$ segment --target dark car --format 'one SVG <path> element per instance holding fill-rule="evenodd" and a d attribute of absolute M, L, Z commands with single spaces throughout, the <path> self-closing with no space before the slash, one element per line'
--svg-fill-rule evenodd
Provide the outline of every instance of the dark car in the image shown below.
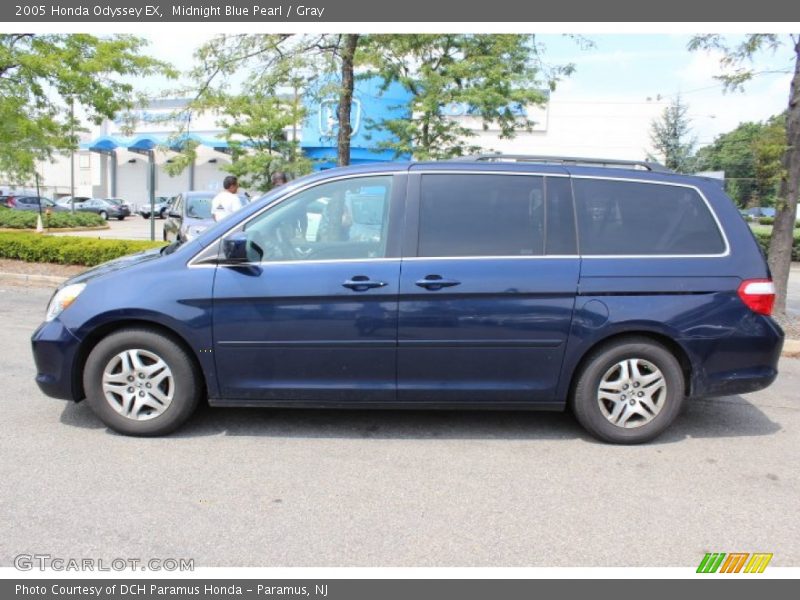
<path fill-rule="evenodd" d="M 174 198 L 163 196 L 155 197 L 154 212 L 156 218 L 166 219 L 169 207 Z M 151 206 L 149 202 L 145 202 L 147 203 L 140 205 L 138 212 L 144 219 L 149 219 L 151 214 Z"/>
<path fill-rule="evenodd" d="M 76 205 L 75 210 L 81 212 L 92 212 L 107 220 L 111 218 L 115 218 L 119 220 L 123 220 L 131 214 L 129 207 L 125 205 L 121 205 L 106 199 L 93 198 Z"/>
<path fill-rule="evenodd" d="M 122 208 L 127 210 L 129 215 L 133 214 L 133 209 L 132 205 L 128 202 L 121 198 L 113 197 L 103 199 L 106 201 L 116 205 Z"/>
<path fill-rule="evenodd" d="M 59 206 L 51 199 L 39 196 L 8 196 L 6 202 L 6 207 L 16 210 L 37 211 L 41 210 L 45 211 L 49 209 L 52 212 L 61 212 L 65 210 L 63 207 Z"/>
<path fill-rule="evenodd" d="M 769 271 L 751 231 L 717 182 L 673 173 L 653 164 L 527 157 L 483 157 L 465 161 L 365 165 L 324 171 L 281 186 L 190 240 L 106 263 L 61 284 L 32 340 L 39 387 L 51 397 L 86 401 L 107 426 L 130 435 L 157 435 L 172 431 L 188 419 L 200 401 L 219 406 L 563 410 L 569 406 L 581 424 L 597 438 L 619 444 L 649 441 L 666 429 L 686 403 L 697 398 L 741 394 L 763 389 L 775 380 L 784 333 L 770 316 L 775 295 Z"/>
<path fill-rule="evenodd" d="M 216 192 L 196 191 L 187 191 L 175 197 L 168 210 L 168 216 L 163 228 L 163 240 L 168 241 L 178 241 L 185 242 L 193 239 L 215 224 L 212 214 L 211 200 L 216 196 Z M 242 207 L 247 203 L 245 196 L 240 194 L 239 199 Z"/>

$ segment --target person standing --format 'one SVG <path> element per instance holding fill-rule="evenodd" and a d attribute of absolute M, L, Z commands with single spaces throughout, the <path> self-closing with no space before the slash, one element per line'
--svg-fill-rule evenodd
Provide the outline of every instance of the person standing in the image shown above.
<path fill-rule="evenodd" d="M 212 200 L 212 216 L 215 221 L 219 222 L 240 208 L 242 204 L 237 194 L 239 186 L 237 177 L 230 175 L 223 180 L 223 191 L 219 192 Z"/>
<path fill-rule="evenodd" d="M 287 183 L 288 183 L 288 178 L 285 172 L 281 171 L 278 171 L 272 174 L 271 179 L 272 188 L 278 187 Z"/>

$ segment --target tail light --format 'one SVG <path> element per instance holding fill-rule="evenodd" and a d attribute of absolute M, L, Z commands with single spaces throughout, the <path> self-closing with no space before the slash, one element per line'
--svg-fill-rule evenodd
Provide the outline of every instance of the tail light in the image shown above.
<path fill-rule="evenodd" d="M 740 298 L 746 306 L 756 313 L 766 315 L 771 315 L 773 310 L 775 298 L 775 290 L 773 282 L 768 279 L 750 279 L 742 282 L 737 291 Z"/>
<path fill-rule="evenodd" d="M 6 204 L 8 208 L 14 208 L 16 205 L 16 198 L 12 196 L 9 196 L 6 201 Z"/>

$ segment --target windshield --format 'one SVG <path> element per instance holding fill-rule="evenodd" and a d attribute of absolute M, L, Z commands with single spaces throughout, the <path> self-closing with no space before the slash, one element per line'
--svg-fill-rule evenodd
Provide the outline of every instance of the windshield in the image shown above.
<path fill-rule="evenodd" d="M 212 192 L 207 194 L 194 194 L 186 197 L 186 216 L 190 218 L 205 219 L 212 219 L 212 213 L 211 202 L 215 195 Z"/>

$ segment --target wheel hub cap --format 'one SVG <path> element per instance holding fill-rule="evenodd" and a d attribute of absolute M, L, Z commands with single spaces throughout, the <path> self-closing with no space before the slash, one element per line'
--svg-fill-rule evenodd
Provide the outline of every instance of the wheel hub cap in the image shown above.
<path fill-rule="evenodd" d="M 102 377 L 102 388 L 106 400 L 113 409 L 124 417 L 138 421 L 152 419 L 162 414 L 171 403 L 174 395 L 174 378 L 168 365 L 155 353 L 141 349 L 130 349 L 117 354 L 107 364 Z"/>
<path fill-rule="evenodd" d="M 621 361 L 609 368 L 603 376 L 598 387 L 597 399 L 600 410 L 606 419 L 616 426 L 624 428 L 635 428 L 645 425 L 654 419 L 661 411 L 666 400 L 667 388 L 663 374 L 654 364 L 644 359 L 633 358 Z"/>

